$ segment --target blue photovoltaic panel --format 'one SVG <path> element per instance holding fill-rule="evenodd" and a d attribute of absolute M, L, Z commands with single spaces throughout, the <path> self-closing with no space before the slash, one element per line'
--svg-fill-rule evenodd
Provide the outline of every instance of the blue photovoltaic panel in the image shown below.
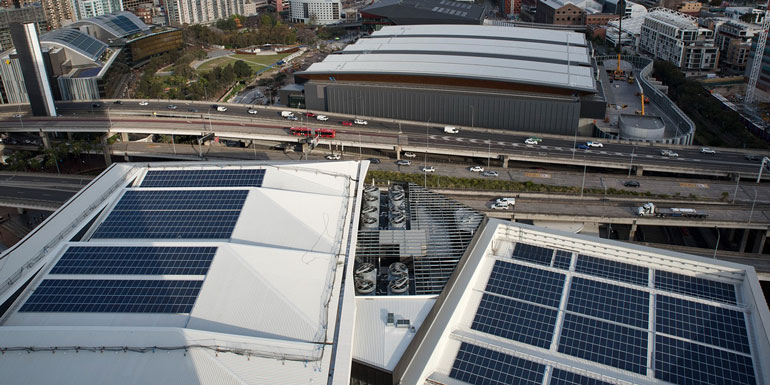
<path fill-rule="evenodd" d="M 248 194 L 248 190 L 201 190 L 155 191 L 129 190 L 123 195 L 113 211 L 131 211 L 188 210 L 240 210 Z"/>
<path fill-rule="evenodd" d="M 485 291 L 552 307 L 559 308 L 565 278 L 564 274 L 557 273 L 544 270 L 496 260 Z"/>
<path fill-rule="evenodd" d="M 548 349 L 550 346 L 557 317 L 557 310 L 551 309 L 485 293 L 482 299 L 471 327 L 472 329 L 543 348 Z"/>
<path fill-rule="evenodd" d="M 612 384 L 602 381 L 588 377 L 564 370 L 553 368 L 551 376 L 550 385 L 610 385 Z"/>
<path fill-rule="evenodd" d="M 70 247 L 58 261 L 49 274 L 62 274 L 143 275 L 206 275 L 217 249 L 216 247 L 146 247 L 124 246 L 110 246 L 108 247 Z"/>
<path fill-rule="evenodd" d="M 204 281 L 197 280 L 73 280 L 45 279 L 36 289 L 19 311 L 24 312 L 38 312 L 137 313 L 190 313 Z"/>
<path fill-rule="evenodd" d="M 666 382 L 682 385 L 709 385 L 713 384 L 728 385 L 754 385 L 756 381 L 751 357 L 705 346 L 660 335 L 656 335 L 655 354 L 655 377 Z"/>
<path fill-rule="evenodd" d="M 572 253 L 567 251 L 561 250 L 556 250 L 556 252 L 553 263 L 553 267 L 566 270 L 570 269 Z"/>
<path fill-rule="evenodd" d="M 134 238 L 157 239 L 225 239 L 230 237 L 240 215 L 240 211 L 181 211 L 177 212 L 155 211 L 113 211 L 94 234 L 92 238 L 99 239 L 130 239 Z"/>
<path fill-rule="evenodd" d="M 541 385 L 544 377 L 546 366 L 541 364 L 477 346 L 463 342 L 450 372 L 450 377 L 473 385 Z"/>
<path fill-rule="evenodd" d="M 648 328 L 649 320 L 649 293 L 642 291 L 577 277 L 572 278 L 567 310 L 603 319 L 641 328 Z"/>
<path fill-rule="evenodd" d="M 672 297 L 661 295 L 656 295 L 656 330 L 659 332 L 740 352 L 750 354 L 750 350 L 744 314 L 735 310 L 727 309 Z"/>
<path fill-rule="evenodd" d="M 579 254 L 575 270 L 577 272 L 639 285 L 648 286 L 648 269 L 644 267 L 615 261 Z"/>
<path fill-rule="evenodd" d="M 647 344 L 648 332 L 593 319 L 565 312 L 558 352 L 640 374 L 646 374 L 647 358 Z"/>
<path fill-rule="evenodd" d="M 655 288 L 682 294 L 694 296 L 700 298 L 713 300 L 730 304 L 736 304 L 736 297 L 735 286 L 731 284 L 664 271 L 655 270 Z"/>
<path fill-rule="evenodd" d="M 261 187 L 263 182 L 265 171 L 264 169 L 216 169 L 212 170 L 149 170 L 141 183 L 141 187 Z"/>
<path fill-rule="evenodd" d="M 515 246 L 512 257 L 515 259 L 543 265 L 550 266 L 553 253 L 552 249 L 521 243 L 517 243 Z"/>

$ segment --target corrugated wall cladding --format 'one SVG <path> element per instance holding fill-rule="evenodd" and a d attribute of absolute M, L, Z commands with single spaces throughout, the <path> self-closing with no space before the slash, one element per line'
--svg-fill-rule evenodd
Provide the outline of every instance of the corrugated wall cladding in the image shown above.
<path fill-rule="evenodd" d="M 318 84 L 312 81 L 305 84 L 305 97 L 309 109 L 366 116 L 433 122 L 440 124 L 487 127 L 558 134 L 573 134 L 580 115 L 580 101 L 576 98 L 566 98 L 540 97 L 524 95 L 518 96 L 508 94 L 483 92 L 375 85 Z"/>

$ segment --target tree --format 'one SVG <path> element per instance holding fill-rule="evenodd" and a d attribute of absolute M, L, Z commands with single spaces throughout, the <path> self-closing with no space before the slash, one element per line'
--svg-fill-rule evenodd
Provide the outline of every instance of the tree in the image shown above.
<path fill-rule="evenodd" d="M 753 23 L 755 18 L 753 13 L 749 12 L 744 14 L 739 17 L 740 20 L 749 23 Z"/>
<path fill-rule="evenodd" d="M 241 60 L 237 60 L 233 65 L 233 70 L 237 78 L 249 78 L 252 74 L 252 70 L 250 66 L 245 62 Z"/>

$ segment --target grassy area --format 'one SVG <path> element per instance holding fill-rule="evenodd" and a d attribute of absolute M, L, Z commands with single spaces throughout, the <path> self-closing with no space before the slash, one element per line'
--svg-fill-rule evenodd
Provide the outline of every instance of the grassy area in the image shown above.
<path fill-rule="evenodd" d="M 427 188 L 434 188 L 465 189 L 471 190 L 540 193 L 580 194 L 580 186 L 560 186 L 548 185 L 530 182 L 522 182 L 506 180 L 495 178 L 465 178 L 441 176 L 430 173 L 427 177 Z M 424 184 L 424 175 L 420 173 L 409 173 L 369 170 L 366 177 L 366 183 L 372 183 L 373 179 L 379 184 L 389 181 L 411 182 L 420 185 Z M 645 197 L 661 199 L 683 199 L 696 200 L 700 198 L 695 195 L 683 196 L 678 193 L 673 195 L 665 194 L 653 194 L 649 192 L 608 188 L 607 196 L 624 196 Z M 584 194 L 602 195 L 606 192 L 602 189 L 593 189 L 585 188 Z M 722 200 L 727 198 L 723 195 Z"/>
<path fill-rule="evenodd" d="M 259 71 L 291 54 L 289 53 L 283 53 L 285 54 L 267 55 L 233 55 L 214 59 L 205 63 L 198 67 L 197 71 L 200 73 L 209 71 L 215 67 L 223 67 L 230 63 L 233 63 L 238 60 L 242 60 L 248 64 L 254 71 Z"/>

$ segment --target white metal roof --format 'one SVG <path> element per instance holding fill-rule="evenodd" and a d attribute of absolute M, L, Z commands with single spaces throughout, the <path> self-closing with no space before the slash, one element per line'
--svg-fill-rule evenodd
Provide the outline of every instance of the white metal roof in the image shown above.
<path fill-rule="evenodd" d="M 571 31 L 540 29 L 534 28 L 482 25 L 443 25 L 408 25 L 404 26 L 385 26 L 378 31 L 372 33 L 371 38 L 379 38 L 389 36 L 422 36 L 431 35 L 445 37 L 472 37 L 482 39 L 502 39 L 525 40 L 556 44 L 587 45 L 585 35 Z"/>
<path fill-rule="evenodd" d="M 697 19 L 691 16 L 672 10 L 665 8 L 655 8 L 650 10 L 645 16 L 646 19 L 656 20 L 670 25 L 680 29 L 689 30 L 698 30 Z"/>
<path fill-rule="evenodd" d="M 348 382 L 354 301 L 352 291 L 341 286 L 344 265 L 352 272 L 352 253 L 355 248 L 356 198 L 361 192 L 356 180 L 363 180 L 368 162 L 314 162 L 304 163 L 225 162 L 211 163 L 115 164 L 25 238 L 2 255 L 0 300 L 5 300 L 39 269 L 41 270 L 0 321 L 0 349 L 7 349 L 9 360 L 0 360 L 0 368 L 5 380 L 17 383 L 83 383 L 83 372 L 102 383 L 121 378 L 124 383 L 198 383 L 277 384 Z M 90 238 L 115 208 L 118 200 L 128 192 L 234 190 L 248 192 L 230 237 L 223 239 L 118 239 Z M 59 280 L 182 280 L 204 280 L 190 313 L 73 312 L 19 311 L 42 281 Z M 132 275 L 128 273 L 50 274 L 68 247 L 90 247 L 94 246 L 215 247 L 216 252 L 204 277 L 192 275 Z M 141 180 L 149 170 L 265 170 L 261 187 L 140 187 Z M 79 241 L 71 239 L 95 217 L 91 230 Z M 41 352 L 18 354 L 15 349 L 23 346 Z M 131 375 L 119 376 L 122 370 Z"/>
<path fill-rule="evenodd" d="M 576 384 L 599 380 L 609 384 L 658 384 L 671 383 L 659 378 L 656 370 L 675 371 L 681 368 L 680 379 L 694 380 L 696 371 L 701 383 L 715 383 L 732 376 L 733 383 L 770 384 L 770 372 L 763 363 L 770 352 L 770 316 L 753 267 L 726 262 L 498 220 L 490 220 L 473 249 L 436 304 L 436 314 L 424 323 L 420 341 L 415 340 L 394 371 L 394 381 L 406 384 L 439 383 L 555 383 L 548 380 L 557 370 L 585 377 L 572 379 Z M 739 315 L 738 320 L 745 320 L 747 339 L 745 343 L 750 352 L 734 353 L 740 348 L 718 340 L 740 329 L 727 326 L 728 331 L 715 334 L 711 331 L 730 324 L 727 316 L 712 316 L 708 307 Z M 698 298 L 683 291 L 676 292 L 657 286 L 659 282 L 684 282 L 681 290 L 702 290 L 712 284 L 734 287 L 734 304 L 704 298 L 719 291 L 706 292 Z M 636 346 L 634 337 L 618 331 L 628 319 L 606 321 L 610 311 L 633 319 L 636 309 L 645 312 L 638 321 L 651 324 L 650 329 L 639 327 L 637 332 L 649 341 Z M 577 254 L 598 257 L 611 263 L 627 265 L 611 267 L 599 274 L 577 269 L 582 257 Z M 658 315 L 657 323 L 677 322 L 691 327 L 700 326 L 673 338 L 666 336 L 679 330 L 671 323 L 667 332 L 655 327 L 657 311 L 681 311 L 679 318 Z M 512 256 L 514 247 L 524 244 L 550 249 L 554 259 L 538 260 L 534 251 L 524 251 L 519 259 Z M 622 269 L 630 269 L 632 265 L 646 273 L 636 285 L 611 278 Z M 679 355 L 657 348 L 658 338 L 671 339 L 693 349 Z M 715 361 L 728 358 L 753 362 L 749 377 L 740 377 L 738 366 L 721 366 Z M 649 308 L 623 304 L 627 297 L 613 295 L 614 290 L 649 299 Z M 573 302 L 575 287 L 589 281 L 604 289 L 588 291 L 589 296 Z M 624 354 L 640 354 L 641 374 L 623 368 Z M 686 281 L 658 279 L 658 273 L 710 281 L 689 285 Z M 656 303 L 662 295 L 683 303 L 662 310 Z M 590 333 L 590 325 L 608 325 L 587 338 L 595 338 L 594 342 L 585 342 L 579 333 Z M 586 358 L 561 350 L 565 343 L 586 354 Z M 567 316 L 583 319 L 565 332 Z M 547 306 L 552 297 L 557 301 L 554 310 L 539 312 Z M 714 337 L 705 342 L 692 336 L 698 333 Z M 706 369 L 693 369 L 689 376 L 683 369 L 689 365 Z M 527 272 L 516 278 L 507 269 Z M 634 347 L 621 351 L 616 350 L 621 344 L 630 344 Z M 587 357 L 606 357 L 606 365 Z M 485 300 L 491 304 L 482 309 L 480 303 Z M 684 308 L 700 309 L 688 314 Z M 541 339 L 543 345 L 534 344 L 535 339 Z M 707 373 L 714 376 L 703 382 Z M 545 332 L 553 332 L 552 340 Z"/>
<path fill-rule="evenodd" d="M 353 359 L 372 366 L 392 371 L 425 319 L 436 300 L 436 296 L 357 296 L 356 301 L 356 315 L 353 354 Z M 415 329 L 407 328 L 398 328 L 392 325 L 387 325 L 387 313 L 394 313 L 394 319 L 408 319 Z"/>

